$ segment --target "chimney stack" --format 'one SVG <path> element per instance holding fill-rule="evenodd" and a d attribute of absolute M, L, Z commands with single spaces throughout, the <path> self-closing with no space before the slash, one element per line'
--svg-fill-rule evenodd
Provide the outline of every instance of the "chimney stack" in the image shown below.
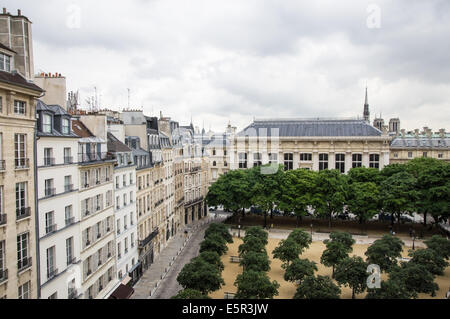
<path fill-rule="evenodd" d="M 445 129 L 440 129 L 439 132 L 440 137 L 443 138 L 444 138 L 446 134 Z"/>
<path fill-rule="evenodd" d="M 21 16 L 21 10 L 19 9 L 17 10 L 18 16 Z"/>
<path fill-rule="evenodd" d="M 432 129 L 427 128 L 425 132 L 426 136 L 429 138 L 431 138 L 433 133 L 432 134 Z"/>
<path fill-rule="evenodd" d="M 7 12 L 6 8 L 3 8 L 3 14 L 7 14 Z"/>
<path fill-rule="evenodd" d="M 419 135 L 419 129 L 415 129 L 414 132 L 415 136 L 418 137 Z"/>

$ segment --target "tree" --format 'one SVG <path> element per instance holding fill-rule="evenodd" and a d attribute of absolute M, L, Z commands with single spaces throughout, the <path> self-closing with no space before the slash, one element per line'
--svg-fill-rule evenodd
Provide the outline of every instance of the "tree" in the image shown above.
<path fill-rule="evenodd" d="M 243 267 L 244 271 L 250 270 L 266 272 L 270 270 L 270 262 L 267 253 L 262 252 L 248 251 L 242 258 L 240 264 Z"/>
<path fill-rule="evenodd" d="M 311 238 L 310 234 L 300 229 L 294 229 L 288 236 L 288 240 L 292 240 L 300 246 L 301 250 L 300 254 L 301 254 L 309 247 L 312 242 L 312 238 Z"/>
<path fill-rule="evenodd" d="M 242 256 L 251 251 L 255 252 L 266 253 L 265 245 L 263 241 L 259 238 L 254 236 L 245 236 L 243 242 L 244 243 L 239 246 L 239 255 Z"/>
<path fill-rule="evenodd" d="M 294 299 L 339 299 L 341 292 L 340 288 L 327 276 L 320 276 L 320 275 L 316 277 L 312 276 L 305 278 L 301 284 L 297 289 Z"/>
<path fill-rule="evenodd" d="M 424 215 L 424 225 L 427 226 L 427 217 L 430 213 L 436 223 L 448 221 L 450 210 L 448 203 L 450 200 L 450 164 L 433 158 L 416 158 L 405 165 L 406 169 L 416 180 L 415 189 L 417 192 L 417 200 L 414 202 L 418 212 Z"/>
<path fill-rule="evenodd" d="M 287 239 L 285 240 L 281 240 L 279 244 L 273 251 L 273 257 L 279 259 L 283 262 L 287 264 L 299 258 L 299 256 L 302 252 L 302 250 L 301 246 L 291 239 Z"/>
<path fill-rule="evenodd" d="M 315 195 L 312 203 L 314 207 L 321 215 L 328 216 L 329 220 L 329 227 L 331 227 L 331 222 L 333 215 L 343 211 L 346 195 L 345 191 L 346 187 L 346 178 L 337 170 L 321 170 L 316 176 L 314 186 L 315 184 Z"/>
<path fill-rule="evenodd" d="M 389 280 L 381 282 L 381 288 L 379 289 L 373 288 L 375 289 L 369 289 L 365 299 L 411 299 L 416 295 L 408 289 L 404 282 L 396 280 L 389 279 Z"/>
<path fill-rule="evenodd" d="M 348 173 L 348 182 L 349 184 L 358 183 L 373 183 L 377 185 L 381 184 L 382 177 L 379 170 L 375 168 L 358 167 L 356 168 L 351 168 Z"/>
<path fill-rule="evenodd" d="M 280 285 L 275 281 L 271 282 L 268 276 L 265 272 L 256 271 L 252 270 L 247 270 L 237 276 L 237 278 L 234 284 L 237 288 L 237 292 L 235 296 L 236 299 L 273 299 L 273 297 L 278 295 L 278 289 Z"/>
<path fill-rule="evenodd" d="M 399 172 L 384 180 L 380 185 L 383 210 L 390 213 L 392 217 L 392 225 L 394 224 L 394 220 L 396 217 L 399 224 L 400 222 L 401 215 L 405 213 L 413 213 L 415 208 L 414 204 L 417 197 L 417 193 L 415 190 L 416 179 L 412 175 L 407 172 Z"/>
<path fill-rule="evenodd" d="M 204 294 L 208 294 L 210 292 L 215 291 L 221 288 L 221 286 L 225 284 L 224 280 L 221 278 L 220 273 L 217 267 L 207 262 L 200 258 L 194 258 L 190 263 L 186 264 L 180 272 L 177 278 L 178 283 L 185 289 L 189 289 L 188 288 L 200 291 Z"/>
<path fill-rule="evenodd" d="M 389 276 L 389 278 L 395 281 L 399 281 L 403 282 L 406 287 L 412 294 L 413 298 L 417 298 L 418 293 L 423 293 L 430 294 L 433 298 L 440 287 L 434 282 L 434 278 L 433 274 L 429 272 L 427 268 L 423 265 L 416 263 L 412 262 L 402 263 L 402 266 L 396 266 L 392 267 Z"/>
<path fill-rule="evenodd" d="M 217 234 L 212 234 L 206 238 L 205 239 L 200 245 L 200 253 L 206 251 L 214 251 L 218 253 L 221 256 L 226 253 L 228 249 L 225 239 L 221 236 Z"/>
<path fill-rule="evenodd" d="M 272 174 L 261 174 L 261 167 L 254 167 L 251 171 L 253 178 L 254 184 L 252 188 L 252 202 L 262 210 L 264 214 L 264 228 L 268 227 L 267 226 L 267 215 L 269 211 L 273 212 L 274 207 L 280 202 L 281 188 L 283 176 L 284 172 L 281 165 L 280 165 L 278 170 Z"/>
<path fill-rule="evenodd" d="M 233 239 L 226 225 L 221 223 L 212 223 L 205 232 L 205 234 L 204 238 L 208 238 L 207 237 L 212 234 L 217 234 L 224 238 L 224 240 L 228 243 L 233 243 Z"/>
<path fill-rule="evenodd" d="M 357 242 L 353 239 L 351 234 L 346 232 L 342 232 L 336 231 L 335 232 L 331 232 L 329 236 L 331 238 L 328 240 L 324 240 L 325 245 L 326 244 L 330 241 L 339 242 L 343 244 L 347 249 L 349 253 L 353 251 L 353 250 L 352 246 Z"/>
<path fill-rule="evenodd" d="M 426 267 L 427 270 L 434 275 L 444 275 L 445 268 L 450 264 L 443 258 L 444 257 L 433 250 L 428 248 L 426 249 L 420 249 L 415 251 L 411 251 L 408 255 L 412 257 L 410 262 L 420 264 Z"/>
<path fill-rule="evenodd" d="M 315 262 L 306 259 L 302 259 L 296 258 L 291 264 L 284 266 L 285 270 L 284 279 L 291 282 L 297 282 L 300 284 L 305 278 L 310 276 L 314 276 L 314 272 L 318 270 Z"/>
<path fill-rule="evenodd" d="M 315 175 L 318 174 L 314 171 L 298 169 L 300 170 L 293 170 L 285 172 L 282 185 L 281 186 L 281 196 L 279 208 L 284 211 L 294 212 L 297 218 L 297 225 L 302 216 L 306 216 L 308 211 L 308 207 L 313 201 L 313 197 L 315 196 L 314 187 Z"/>
<path fill-rule="evenodd" d="M 379 265 L 382 271 L 388 271 L 392 266 L 397 265 L 397 258 L 400 258 L 403 248 L 404 243 L 399 238 L 389 235 L 385 235 L 380 239 L 376 240 L 371 246 L 369 246 L 365 254 L 367 257 L 367 262 L 370 264 L 374 264 Z"/>
<path fill-rule="evenodd" d="M 224 266 L 223 262 L 222 262 L 219 254 L 215 251 L 204 251 L 200 253 L 200 255 L 196 258 L 200 258 L 209 263 L 216 266 L 220 272 L 224 270 Z"/>
<path fill-rule="evenodd" d="M 431 237 L 433 238 L 424 241 L 425 244 L 428 248 L 433 250 L 437 253 L 441 255 L 444 259 L 448 260 L 450 257 L 450 240 L 439 235 L 435 235 Z"/>
<path fill-rule="evenodd" d="M 210 297 L 202 293 L 201 291 L 192 289 L 185 289 L 180 291 L 179 291 L 177 295 L 174 296 L 170 299 L 192 299 L 196 300 L 205 299 L 211 299 Z"/>
<path fill-rule="evenodd" d="M 380 198 L 380 194 L 379 187 L 375 183 L 371 182 L 357 182 L 349 185 L 348 197 L 346 202 L 348 211 L 349 211 L 358 217 L 360 224 L 363 224 L 374 216 L 379 213 L 381 205 Z"/>
<path fill-rule="evenodd" d="M 355 299 L 355 294 L 363 293 L 366 289 L 367 285 L 367 277 L 368 279 L 367 268 L 368 264 L 360 257 L 354 256 L 350 258 L 346 258 L 336 265 L 335 278 L 340 285 L 344 285 L 350 287 L 352 290 L 352 299 Z"/>
<path fill-rule="evenodd" d="M 326 248 L 323 252 L 321 258 L 321 263 L 328 267 L 332 267 L 332 279 L 335 275 L 335 266 L 343 260 L 348 257 L 349 251 L 348 247 L 345 246 L 342 242 L 336 241 L 330 241 L 326 243 Z"/>
<path fill-rule="evenodd" d="M 268 233 L 262 227 L 258 226 L 251 226 L 253 227 L 248 227 L 245 231 L 245 238 L 252 236 L 256 237 L 261 240 L 264 245 L 267 245 L 268 243 Z"/>

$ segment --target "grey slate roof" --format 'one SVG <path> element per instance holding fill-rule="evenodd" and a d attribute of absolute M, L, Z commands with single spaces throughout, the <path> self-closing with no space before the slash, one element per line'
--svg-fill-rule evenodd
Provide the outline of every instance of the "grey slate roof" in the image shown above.
<path fill-rule="evenodd" d="M 391 148 L 408 148 L 412 149 L 419 148 L 425 148 L 446 149 L 450 149 L 450 137 L 435 137 L 431 138 L 425 137 L 398 137 L 393 140 L 391 144 Z"/>
<path fill-rule="evenodd" d="M 371 136 L 375 137 L 383 135 L 381 131 L 362 120 L 323 120 L 319 119 L 303 120 L 293 120 L 288 119 L 284 120 L 261 120 L 255 121 L 241 132 L 237 136 L 271 136 L 271 129 L 278 129 L 279 137 L 352 137 L 363 136 L 367 137 Z"/>
<path fill-rule="evenodd" d="M 52 113 L 54 115 L 59 115 L 66 116 L 70 118 L 71 116 L 68 112 L 58 105 L 47 105 L 43 102 L 41 100 L 37 100 L 36 108 L 36 112 L 38 112 L 43 111 Z M 40 129 L 37 130 L 37 136 L 44 137 L 58 137 L 75 138 L 79 138 L 80 136 L 76 134 L 73 130 L 74 129 L 70 130 L 70 134 L 63 134 L 56 130 L 53 122 L 51 133 L 46 133 L 44 132 Z"/>
<path fill-rule="evenodd" d="M 113 134 L 108 132 L 107 135 L 107 146 L 108 152 L 114 152 L 112 153 L 119 152 L 131 152 L 131 149 L 126 145 L 116 138 Z"/>

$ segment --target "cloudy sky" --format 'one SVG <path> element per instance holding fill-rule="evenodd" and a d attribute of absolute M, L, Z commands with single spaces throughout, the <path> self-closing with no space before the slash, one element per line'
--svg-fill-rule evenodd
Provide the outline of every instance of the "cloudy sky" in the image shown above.
<path fill-rule="evenodd" d="M 1 2 L 12 14 L 19 8 L 33 23 L 35 72 L 59 72 L 67 77 L 68 90 L 79 90 L 83 102 L 97 90 L 103 107 L 119 110 L 128 105 L 127 88 L 131 89 L 131 107 L 142 108 L 149 115 L 163 114 L 188 125 L 192 116 L 196 126 L 222 131 L 229 121 L 240 129 L 249 124 L 253 118 L 282 117 L 353 117 L 362 115 L 365 87 L 367 82 L 372 116 L 381 113 L 384 118 L 399 117 L 407 130 L 425 127 L 450 129 L 450 0 L 339 1 L 257 0 L 135 0 L 131 1 L 45 0 L 5 0 Z"/>

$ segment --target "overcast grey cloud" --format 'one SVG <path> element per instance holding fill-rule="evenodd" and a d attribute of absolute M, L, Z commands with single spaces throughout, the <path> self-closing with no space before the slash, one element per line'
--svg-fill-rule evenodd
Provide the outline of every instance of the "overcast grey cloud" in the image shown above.
<path fill-rule="evenodd" d="M 102 106 L 119 110 L 127 105 L 127 88 L 131 88 L 131 105 L 136 108 L 143 107 L 147 114 L 162 112 L 184 124 L 189 122 L 192 115 L 196 125 L 221 131 L 229 121 L 241 128 L 249 124 L 253 117 L 342 117 L 362 115 L 365 84 L 369 85 L 369 99 L 372 115 L 382 113 L 384 118 L 400 117 L 405 129 L 428 126 L 434 129 L 449 128 L 450 114 L 450 2 L 446 0 L 321 1 L 205 0 L 136 0 L 132 1 L 44 0 L 7 0 L 2 3 L 12 12 L 20 8 L 33 22 L 34 50 L 36 71 L 59 72 L 68 77 L 68 90 L 80 90 L 83 100 L 94 93 L 94 85 L 100 93 Z M 373 14 L 374 6 L 380 9 L 380 28 L 368 28 L 367 21 Z M 80 28 L 68 28 L 78 7 L 80 15 Z"/>

